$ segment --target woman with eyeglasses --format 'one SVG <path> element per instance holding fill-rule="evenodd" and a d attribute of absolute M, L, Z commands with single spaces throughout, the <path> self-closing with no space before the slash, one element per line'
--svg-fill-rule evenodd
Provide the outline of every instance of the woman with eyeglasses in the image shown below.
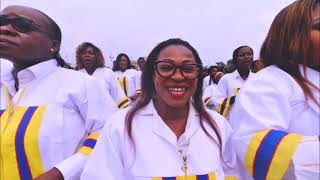
<path fill-rule="evenodd" d="M 142 95 L 133 106 L 113 115 L 111 119 L 118 119 L 105 127 L 94 151 L 87 163 L 82 175 L 82 179 L 150 180 L 171 179 L 203 179 L 207 180 L 224 179 L 227 173 L 235 173 L 233 167 L 235 158 L 232 147 L 228 146 L 228 141 L 232 130 L 228 123 L 222 116 L 215 112 L 206 110 L 201 99 L 203 79 L 198 75 L 202 72 L 202 63 L 196 50 L 187 42 L 180 39 L 169 39 L 157 45 L 148 56 L 142 75 Z M 226 173 L 222 168 L 226 167 Z"/>
<path fill-rule="evenodd" d="M 320 128 L 320 53 L 319 49 L 320 45 L 320 0 L 298 0 L 281 10 L 275 18 L 260 51 L 260 57 L 267 66 L 254 76 L 247 81 L 237 96 L 237 100 L 230 116 L 230 122 L 235 129 L 234 142 L 238 154 L 245 166 L 249 174 L 255 179 L 279 179 L 292 180 L 296 179 L 315 180 L 320 180 L 320 144 L 319 140 Z"/>
<path fill-rule="evenodd" d="M 141 92 L 140 83 L 141 83 L 140 76 L 141 73 L 132 68 L 131 62 L 127 54 L 121 53 L 117 56 L 116 61 L 116 63 L 114 69 L 117 78 L 126 96 L 130 98 L 134 102 L 138 97 Z"/>
<path fill-rule="evenodd" d="M 130 101 L 129 100 L 124 93 L 116 77 L 116 76 L 112 70 L 105 67 L 105 63 L 103 55 L 101 51 L 98 47 L 93 44 L 88 42 L 83 42 L 85 43 L 80 44 L 77 49 L 76 52 L 76 59 L 77 67 L 79 71 L 90 75 L 96 78 L 102 82 L 106 90 L 117 104 L 119 109 L 121 109 L 125 108 L 129 105 Z"/>
<path fill-rule="evenodd" d="M 61 32 L 59 27 L 50 17 L 38 10 L 23 6 L 7 6 L 0 14 L 0 57 L 10 60 L 13 64 L 13 70 L 10 78 L 1 79 L 0 100 L 0 127 L 1 131 L 0 138 L 0 176 L 2 180 L 25 179 L 52 179 L 56 180 L 69 179 L 78 179 L 87 159 L 95 145 L 100 130 L 105 122 L 106 115 L 117 109 L 111 97 L 97 81 L 88 76 L 78 72 L 64 68 L 66 64 L 60 56 Z"/>
<path fill-rule="evenodd" d="M 229 74 L 224 75 L 220 80 L 217 86 L 216 90 L 214 94 L 211 98 L 214 106 L 219 113 L 228 119 L 231 108 L 235 101 L 236 96 L 238 92 L 242 86 L 252 73 L 250 73 L 250 65 L 253 60 L 253 51 L 251 47 L 247 46 L 240 46 L 233 51 L 233 61 L 236 67 L 235 71 Z"/>

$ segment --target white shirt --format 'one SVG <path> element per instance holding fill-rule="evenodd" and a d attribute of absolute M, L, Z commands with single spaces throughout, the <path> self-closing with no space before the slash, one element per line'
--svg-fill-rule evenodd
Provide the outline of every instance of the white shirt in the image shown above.
<path fill-rule="evenodd" d="M 216 83 L 213 82 L 213 79 L 211 79 L 211 84 L 210 81 L 210 75 L 209 75 L 205 77 L 203 81 L 203 90 L 204 90 L 209 86 Z"/>
<path fill-rule="evenodd" d="M 213 83 L 211 85 L 205 88 L 203 94 L 202 99 L 204 103 L 206 106 L 207 107 L 212 110 L 214 110 L 218 107 L 215 107 L 213 101 L 212 102 L 212 98 L 217 92 L 217 84 Z"/>
<path fill-rule="evenodd" d="M 134 116 L 132 123 L 132 134 L 134 139 L 135 151 L 128 138 L 125 127 L 125 117 L 129 109 L 122 110 L 113 115 L 110 119 L 118 119 L 106 125 L 94 151 L 87 163 L 83 173 L 80 179 L 97 180 L 103 179 L 132 180 L 142 180 L 161 179 L 161 177 L 182 177 L 185 175 L 182 167 L 184 162 L 179 150 L 183 151 L 187 158 L 187 175 L 191 177 L 197 175 L 204 175 L 215 176 L 217 180 L 224 179 L 223 164 L 220 157 L 218 145 L 210 139 L 200 127 L 199 116 L 191 103 L 185 131 L 178 139 L 174 133 L 164 122 L 158 114 L 152 102 L 146 106 L 139 110 Z M 216 112 L 210 111 L 209 113 L 214 119 L 221 134 L 222 142 L 222 149 L 225 162 L 232 167 L 237 162 L 231 146 L 226 147 L 230 135 L 232 131 L 230 126 L 226 120 Z M 212 129 L 205 123 L 204 125 L 210 135 L 218 142 L 217 137 Z M 235 170 L 230 168 L 229 172 Z"/>
<path fill-rule="evenodd" d="M 229 74 L 223 75 L 218 84 L 215 92 L 216 92 L 212 97 L 212 101 L 217 109 L 215 110 L 221 114 L 226 117 L 228 117 L 228 114 L 230 111 L 232 104 L 230 104 L 230 99 L 232 96 L 236 96 L 237 93 L 242 86 L 245 82 L 246 80 L 243 79 L 240 75 L 236 69 L 235 71 Z M 251 77 L 253 73 L 250 72 L 248 77 L 247 79 Z"/>
<path fill-rule="evenodd" d="M 137 78 L 141 76 L 138 76 L 137 73 L 139 72 L 133 69 L 127 69 L 126 71 L 122 72 L 120 70 L 115 72 L 117 78 L 118 78 L 120 85 L 122 88 L 125 94 L 129 97 L 130 97 L 136 94 L 136 91 L 140 91 L 140 79 Z"/>
<path fill-rule="evenodd" d="M 320 134 L 319 107 L 310 99 L 306 100 L 303 91 L 296 81 L 288 74 L 275 66 L 270 66 L 260 71 L 246 82 L 237 96 L 235 105 L 230 116 L 230 122 L 235 130 L 234 141 L 238 154 L 241 158 L 249 172 L 259 179 L 259 174 L 268 178 L 275 179 L 319 179 L 320 175 L 319 165 L 319 144 L 318 135 Z M 312 69 L 307 68 L 306 72 L 308 80 L 312 82 L 318 89 L 320 86 L 320 73 Z M 319 91 L 313 90 L 313 95 L 319 104 L 320 96 Z M 299 70 L 303 73 L 302 68 Z"/>
<path fill-rule="evenodd" d="M 104 86 L 108 93 L 109 93 L 120 109 L 127 107 L 129 104 L 130 103 L 129 100 L 124 93 L 118 81 L 114 72 L 108 68 L 100 67 L 101 68 L 97 68 L 92 75 L 92 76 L 96 78 L 101 82 L 102 82 Z M 84 69 L 80 69 L 79 72 L 87 73 L 86 69 L 82 68 Z"/>
<path fill-rule="evenodd" d="M 91 152 L 102 128 L 105 122 L 106 116 L 115 111 L 116 107 L 111 98 L 97 81 L 91 77 L 75 71 L 62 68 L 57 66 L 56 60 L 50 60 L 35 65 L 23 70 L 19 71 L 18 75 L 19 85 L 19 89 L 17 93 L 14 88 L 13 77 L 1 80 L 1 147 L 1 179 L 20 179 L 19 174 L 23 177 L 31 180 L 54 167 L 58 168 L 64 177 L 64 179 L 78 179 L 88 156 Z M 15 108 L 13 116 L 9 117 L 10 110 L 9 101 L 10 98 Z M 8 87 L 9 99 L 6 96 L 6 87 Z"/>

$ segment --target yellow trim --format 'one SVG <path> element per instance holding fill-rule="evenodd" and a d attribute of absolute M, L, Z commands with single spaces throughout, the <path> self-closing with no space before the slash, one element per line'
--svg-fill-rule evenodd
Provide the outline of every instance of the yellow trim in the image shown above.
<path fill-rule="evenodd" d="M 224 180 L 239 180 L 237 177 L 233 176 L 225 176 Z"/>
<path fill-rule="evenodd" d="M 197 180 L 197 176 L 195 175 L 191 175 L 187 176 L 176 176 L 176 180 Z M 216 174 L 214 173 L 209 173 L 208 175 L 208 179 L 211 180 L 216 180 Z M 152 180 L 162 180 L 162 177 L 153 177 Z M 235 179 L 228 179 L 231 180 L 237 180 Z"/>
<path fill-rule="evenodd" d="M 239 90 L 239 88 L 234 88 L 233 92 L 234 90 L 234 95 L 236 96 Z"/>
<path fill-rule="evenodd" d="M 45 169 L 42 163 L 40 150 L 39 143 L 39 134 L 40 124 L 41 124 L 46 107 L 42 106 L 37 108 L 32 117 L 26 130 L 24 141 L 25 150 L 29 165 L 31 171 L 32 177 L 37 177 L 45 172 Z"/>
<path fill-rule="evenodd" d="M 253 166 L 256 153 L 259 147 L 261 142 L 270 130 L 264 130 L 254 134 L 254 135 L 251 140 L 248 146 L 244 161 L 245 166 L 248 171 L 249 171 L 250 175 L 253 175 Z"/>
<path fill-rule="evenodd" d="M 85 154 L 85 155 L 90 156 L 93 150 L 92 148 L 86 146 L 82 146 L 79 150 L 79 152 Z"/>
<path fill-rule="evenodd" d="M 119 109 L 123 109 L 127 107 L 128 107 L 128 106 L 130 103 L 129 99 L 126 97 L 122 98 L 119 102 L 118 100 L 117 106 Z M 123 104 L 120 108 L 119 106 L 120 104 L 126 100 L 128 100 L 128 102 Z"/>
<path fill-rule="evenodd" d="M 16 157 L 15 140 L 17 130 L 21 120 L 22 120 L 23 116 L 28 108 L 29 107 L 17 107 L 14 114 L 12 115 L 11 119 L 7 123 L 7 127 L 6 131 L 3 131 L 1 135 L 1 152 L 0 150 L 1 157 L 0 162 L 1 160 L 0 166 L 1 164 L 1 177 L 3 180 L 10 179 L 20 179 Z M 4 120 L 8 120 L 2 118 L 5 116 L 1 116 L 1 124 L 2 124 Z"/>
<path fill-rule="evenodd" d="M 216 111 L 219 113 L 220 113 L 222 106 L 223 102 L 225 98 L 223 98 L 219 101 L 221 102 L 219 103 Z"/>
<path fill-rule="evenodd" d="M 205 102 L 206 107 L 212 100 L 212 98 L 208 98 Z"/>
<path fill-rule="evenodd" d="M 270 165 L 268 173 L 266 177 L 267 180 L 276 179 L 282 179 L 290 165 L 291 159 L 296 149 L 296 148 L 303 138 L 303 136 L 296 134 L 291 133 L 293 134 L 289 134 L 283 138 L 277 148 L 273 158 Z"/>
<path fill-rule="evenodd" d="M 229 110 L 230 103 L 231 97 L 228 97 L 227 100 L 224 110 L 222 114 L 225 118 L 227 114 L 227 113 Z"/>
<path fill-rule="evenodd" d="M 97 133 L 92 133 L 94 134 L 90 134 L 87 138 L 87 139 L 91 139 L 98 140 L 98 139 L 100 135 Z"/>

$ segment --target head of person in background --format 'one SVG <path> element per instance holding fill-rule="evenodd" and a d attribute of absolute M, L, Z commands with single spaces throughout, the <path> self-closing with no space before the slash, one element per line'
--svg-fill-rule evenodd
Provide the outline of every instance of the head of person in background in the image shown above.
<path fill-rule="evenodd" d="M 71 68 L 61 57 L 59 53 L 62 35 L 59 27 L 50 17 L 38 10 L 28 7 L 15 5 L 6 7 L 0 14 L 0 57 L 8 60 L 12 62 L 14 67 L 14 71 L 13 75 L 17 80 L 17 73 L 22 70 L 39 63 L 53 59 L 56 59 L 58 66 Z M 16 80 L 16 89 L 18 89 L 18 81 Z"/>
<path fill-rule="evenodd" d="M 263 59 L 265 66 L 275 65 L 292 76 L 298 83 L 301 88 L 303 89 L 305 96 L 310 98 L 315 102 L 317 102 L 316 97 L 313 96 L 311 88 L 319 91 L 319 87 L 308 80 L 305 75 L 307 66 L 319 72 L 320 70 L 320 53 L 319 49 L 320 45 L 320 0 L 301 0 L 293 3 L 278 13 L 271 26 L 267 36 L 262 46 L 260 53 L 260 59 Z M 298 67 L 302 65 L 302 72 Z"/>
<path fill-rule="evenodd" d="M 251 47 L 247 46 L 240 46 L 233 51 L 233 61 L 236 67 L 236 69 L 240 75 L 244 80 L 248 78 L 250 71 L 250 66 L 253 60 L 253 51 Z"/>
<path fill-rule="evenodd" d="M 105 61 L 102 52 L 98 47 L 93 44 L 89 42 L 84 42 L 77 47 L 76 54 L 76 59 L 77 69 L 79 70 L 85 68 L 88 74 L 92 75 L 97 68 L 106 66 L 105 65 Z"/>
<path fill-rule="evenodd" d="M 215 124 L 210 116 L 205 109 L 202 99 L 202 95 L 203 77 L 201 76 L 202 72 L 202 62 L 196 50 L 187 42 L 180 39 L 169 39 L 158 44 L 148 55 L 144 70 L 142 73 L 141 87 L 142 91 L 141 95 L 137 102 L 129 112 L 127 116 L 127 130 L 131 139 L 132 126 L 131 126 L 134 114 L 140 109 L 147 105 L 151 101 L 153 101 L 156 110 L 165 122 L 173 116 L 181 116 L 186 118 L 189 110 L 190 101 L 196 110 L 200 115 L 201 119 L 200 123 L 202 124 L 205 120 L 216 133 L 218 137 L 219 144 L 221 144 L 221 139 Z M 179 137 L 183 132 L 179 131 L 174 133 Z M 178 121 L 174 121 L 175 124 L 182 123 Z"/>
<path fill-rule="evenodd" d="M 216 84 L 218 84 L 219 81 L 224 74 L 223 72 L 218 72 L 214 75 L 213 80 L 213 82 Z"/>
<path fill-rule="evenodd" d="M 145 63 L 145 58 L 143 57 L 139 57 L 137 61 L 138 66 L 140 71 L 143 71 Z"/>
<path fill-rule="evenodd" d="M 251 64 L 250 66 L 251 72 L 255 73 L 259 71 L 264 68 L 264 65 L 262 60 L 254 60 Z"/>
<path fill-rule="evenodd" d="M 124 72 L 128 69 L 131 69 L 132 67 L 132 65 L 130 59 L 128 55 L 124 53 L 121 53 L 117 56 L 115 65 L 114 70 L 115 71 L 119 71 Z"/>
<path fill-rule="evenodd" d="M 213 80 L 213 78 L 217 72 L 220 72 L 220 70 L 218 66 L 210 66 L 209 70 L 208 68 L 208 73 L 212 78 Z"/>

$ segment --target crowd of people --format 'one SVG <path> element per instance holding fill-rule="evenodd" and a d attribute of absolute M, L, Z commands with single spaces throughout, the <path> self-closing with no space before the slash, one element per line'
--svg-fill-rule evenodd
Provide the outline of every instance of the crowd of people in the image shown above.
<path fill-rule="evenodd" d="M 9 6 L 2 10 L 0 16 L 0 57 L 10 61 L 13 65 L 1 66 L 0 117 L 0 180 L 26 179 L 47 180 L 79 179 L 142 180 L 196 179 L 200 180 L 273 179 L 277 180 L 312 179 L 319 180 L 320 174 L 320 0 L 297 0 L 280 11 L 275 18 L 261 47 L 259 60 L 254 61 L 252 48 L 244 44 L 233 51 L 232 60 L 236 68 L 231 74 L 217 66 L 211 66 L 208 71 L 208 76 L 204 77 L 203 64 L 197 50 L 187 41 L 175 38 L 162 41 L 153 48 L 146 59 L 142 57 L 138 59 L 138 69 L 133 69 L 129 56 L 123 52 L 118 55 L 113 69 L 106 68 L 103 53 L 97 46 L 89 42 L 81 43 L 76 50 L 76 69 L 71 68 L 59 54 L 62 36 L 60 28 L 49 16 L 34 8 L 19 5 Z"/>

